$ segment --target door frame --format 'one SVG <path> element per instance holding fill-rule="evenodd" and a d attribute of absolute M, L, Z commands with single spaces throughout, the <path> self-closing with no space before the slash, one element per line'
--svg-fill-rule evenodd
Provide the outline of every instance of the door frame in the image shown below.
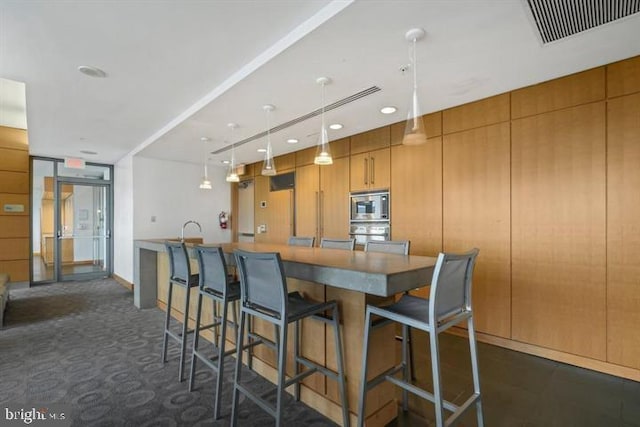
<path fill-rule="evenodd" d="M 55 195 L 54 228 L 55 244 L 56 248 L 54 265 L 56 282 L 68 281 L 85 280 L 110 277 L 113 272 L 113 241 L 112 237 L 113 223 L 113 202 L 112 185 L 111 181 L 81 178 L 63 177 L 56 177 L 55 184 Z M 60 196 L 60 192 L 63 185 L 81 185 L 91 187 L 100 187 L 105 189 L 106 199 L 105 211 L 107 212 L 107 220 L 105 224 L 105 233 L 106 249 L 104 259 L 106 267 L 104 271 L 81 273 L 63 274 L 62 267 L 62 262 L 61 249 L 63 239 L 59 238 L 62 236 L 62 227 L 60 215 L 63 201 Z"/>

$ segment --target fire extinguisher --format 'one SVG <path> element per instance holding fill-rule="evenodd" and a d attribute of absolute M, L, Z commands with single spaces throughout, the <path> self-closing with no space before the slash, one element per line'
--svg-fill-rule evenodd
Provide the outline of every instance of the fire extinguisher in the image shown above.
<path fill-rule="evenodd" d="M 228 213 L 227 213 L 223 211 L 219 214 L 219 224 L 221 229 L 227 229 L 228 223 Z"/>

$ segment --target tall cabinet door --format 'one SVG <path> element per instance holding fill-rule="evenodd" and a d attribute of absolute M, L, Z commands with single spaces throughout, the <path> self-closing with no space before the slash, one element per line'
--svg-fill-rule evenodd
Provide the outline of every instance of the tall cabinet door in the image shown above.
<path fill-rule="evenodd" d="M 390 186 L 390 177 L 391 173 L 390 166 L 390 149 L 388 148 L 377 150 L 369 153 L 369 163 L 370 167 L 369 172 L 369 188 L 373 190 L 376 189 L 388 189 Z"/>
<path fill-rule="evenodd" d="M 296 235 L 308 237 L 315 236 L 317 242 L 319 238 L 320 226 L 319 222 L 320 196 L 319 188 L 320 184 L 320 177 L 319 166 L 313 164 L 302 166 L 296 168 L 296 189 L 295 193 L 296 217 L 295 231 Z"/>
<path fill-rule="evenodd" d="M 333 165 L 320 167 L 320 179 L 321 189 L 320 193 L 321 215 L 320 223 L 321 225 L 321 236 L 332 238 L 348 238 L 349 226 L 349 157 L 342 157 L 344 158 L 334 159 Z"/>
<path fill-rule="evenodd" d="M 350 179 L 352 191 L 362 191 L 368 189 L 370 180 L 369 173 L 370 169 L 369 162 L 369 152 L 351 155 Z"/>

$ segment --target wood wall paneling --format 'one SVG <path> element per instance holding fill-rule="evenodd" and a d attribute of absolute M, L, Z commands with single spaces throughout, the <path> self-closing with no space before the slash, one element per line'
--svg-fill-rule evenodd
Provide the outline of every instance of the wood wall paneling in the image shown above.
<path fill-rule="evenodd" d="M 29 176 L 28 172 L 24 172 L 4 171 L 0 170 L 0 193 L 29 194 Z"/>
<path fill-rule="evenodd" d="M 29 259 L 29 243 L 30 243 L 28 238 L 0 238 L 0 260 L 5 261 L 10 260 L 14 260 Z"/>
<path fill-rule="evenodd" d="M 28 151 L 28 135 L 26 130 L 2 126 L 0 126 L 0 147 L 8 149 L 15 149 L 19 150 Z"/>
<path fill-rule="evenodd" d="M 269 207 L 269 177 L 256 174 L 254 182 L 254 204 L 255 208 L 254 213 L 254 227 L 256 228 L 255 237 L 255 242 L 262 243 L 269 242 L 267 233 L 258 233 L 258 226 L 262 224 L 267 224 L 268 217 L 267 208 L 261 207 L 261 202 L 266 202 Z"/>
<path fill-rule="evenodd" d="M 21 216 L 21 215 L 28 216 L 30 212 L 30 202 L 28 194 L 16 194 L 0 193 L 0 215 Z M 24 206 L 24 212 L 4 212 L 4 204 L 15 204 Z"/>
<path fill-rule="evenodd" d="M 506 121 L 510 119 L 510 94 L 506 93 L 446 110 L 443 111 L 443 134 L 447 134 L 451 133 L 475 128 Z"/>
<path fill-rule="evenodd" d="M 640 298 L 640 93 L 613 99 L 608 102 L 608 146 L 607 158 L 608 164 L 607 223 L 607 361 L 640 370 Z"/>
<path fill-rule="evenodd" d="M 607 97 L 614 97 L 633 93 L 640 92 L 640 56 L 635 57 L 618 62 L 606 66 L 607 70 Z"/>
<path fill-rule="evenodd" d="M 24 260 L 20 260 L 0 261 L 0 271 L 9 274 L 11 282 L 18 282 L 29 281 L 30 273 L 29 262 L 28 258 Z"/>
<path fill-rule="evenodd" d="M 473 297 L 475 325 L 478 331 L 509 338 L 511 334 L 510 228 L 510 123 L 502 123 L 444 136 L 443 143 L 443 228 L 444 250 L 450 252 L 463 252 L 475 247 L 480 249 L 473 280 Z"/>
<path fill-rule="evenodd" d="M 600 102 L 512 121 L 512 336 L 516 340 L 601 360 L 606 358 L 606 323 L 605 172 L 605 104 Z"/>
<path fill-rule="evenodd" d="M 29 216 L 20 216 L 0 215 L 0 238 L 30 238 Z"/>
<path fill-rule="evenodd" d="M 330 149 L 333 160 L 340 158 L 347 157 L 350 155 L 350 138 L 347 137 L 330 142 Z M 300 150 L 295 152 L 296 158 L 296 166 L 301 166 L 313 164 L 315 157 L 317 147 L 313 146 L 306 149 Z"/>
<path fill-rule="evenodd" d="M 28 152 L 23 150 L 13 149 L 0 148 L 0 170 L 9 171 L 14 171 L 25 172 L 29 170 L 29 156 Z"/>
<path fill-rule="evenodd" d="M 594 69 L 520 89 L 511 93 L 511 109 L 512 119 L 519 118 L 602 100 L 605 98 L 605 67 L 599 67 Z"/>
<path fill-rule="evenodd" d="M 426 134 L 428 138 L 442 135 L 442 112 L 436 112 L 430 114 L 424 115 L 423 118 Z M 401 122 L 395 123 L 390 126 L 390 136 L 391 140 L 390 142 L 392 146 L 397 145 L 401 145 L 403 140 L 406 123 L 406 120 Z"/>
<path fill-rule="evenodd" d="M 351 136 L 350 141 L 350 155 L 367 152 L 374 150 L 385 148 L 390 146 L 390 126 L 385 126 L 380 128 L 375 129 L 359 134 Z"/>

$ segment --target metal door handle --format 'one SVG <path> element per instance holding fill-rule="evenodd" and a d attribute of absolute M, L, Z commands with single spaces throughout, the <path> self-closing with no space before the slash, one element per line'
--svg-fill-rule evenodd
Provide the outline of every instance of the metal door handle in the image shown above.
<path fill-rule="evenodd" d="M 371 157 L 371 184 L 374 184 L 375 176 L 375 158 L 373 157 Z"/>
<path fill-rule="evenodd" d="M 317 190 L 315 193 L 316 213 L 316 237 L 319 238 L 320 234 L 320 198 L 319 193 Z"/>
<path fill-rule="evenodd" d="M 321 237 L 324 233 L 324 215 L 323 211 L 324 205 L 324 191 L 321 190 L 320 192 L 319 205 L 320 207 L 319 214 L 320 233 Z"/>

